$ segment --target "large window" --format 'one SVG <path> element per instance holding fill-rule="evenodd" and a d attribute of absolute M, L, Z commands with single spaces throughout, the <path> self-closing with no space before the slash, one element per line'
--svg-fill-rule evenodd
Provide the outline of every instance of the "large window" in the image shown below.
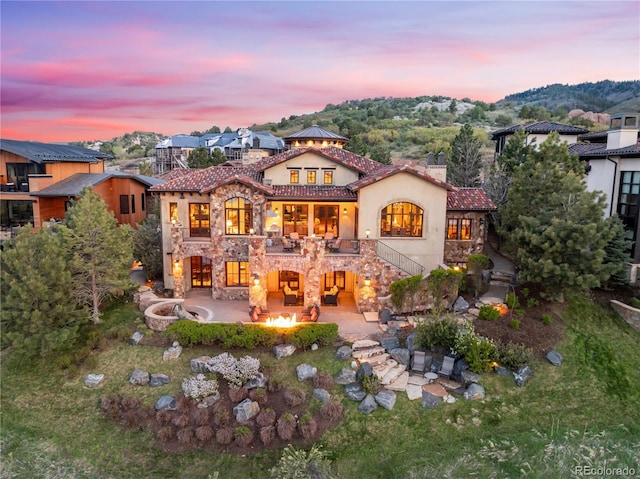
<path fill-rule="evenodd" d="M 174 224 L 178 222 L 178 204 L 175 202 L 170 202 L 169 205 L 169 210 L 170 222 Z"/>
<path fill-rule="evenodd" d="M 305 204 L 283 204 L 283 233 L 285 236 L 291 234 L 292 232 L 296 232 L 301 235 L 308 235 L 308 206 Z"/>
<path fill-rule="evenodd" d="M 211 287 L 211 267 L 212 263 L 211 258 L 195 256 L 191 258 L 191 283 L 192 287 Z"/>
<path fill-rule="evenodd" d="M 423 214 L 423 210 L 414 204 L 406 202 L 397 202 L 384 207 L 381 213 L 381 236 L 410 237 L 422 237 Z"/>
<path fill-rule="evenodd" d="M 120 214 L 129 214 L 130 210 L 129 209 L 129 200 L 128 195 L 120 195 L 119 199 L 120 201 Z"/>
<path fill-rule="evenodd" d="M 252 217 L 252 204 L 243 198 L 233 198 L 225 201 L 225 213 L 226 223 L 225 230 L 227 235 L 244 235 L 249 234 L 253 224 Z"/>
<path fill-rule="evenodd" d="M 447 221 L 447 233 L 446 238 L 449 240 L 471 240 L 471 219 L 457 218 L 449 218 Z"/>
<path fill-rule="evenodd" d="M 189 206 L 190 230 L 190 236 L 195 237 L 206 237 L 210 236 L 210 208 L 208 203 L 190 203 Z"/>
<path fill-rule="evenodd" d="M 333 233 L 336 238 L 340 235 L 338 233 L 339 205 L 316 205 L 314 212 L 314 234 L 322 236 L 326 233 L 329 232 Z"/>
<path fill-rule="evenodd" d="M 636 233 L 639 219 L 640 203 L 640 171 L 621 171 L 620 190 L 617 211 L 620 218 L 624 224 L 627 233 L 626 237 L 632 242 L 630 252 L 632 255 L 635 249 Z"/>
<path fill-rule="evenodd" d="M 225 262 L 226 276 L 226 286 L 231 287 L 249 287 L 249 273 L 248 262 Z"/>

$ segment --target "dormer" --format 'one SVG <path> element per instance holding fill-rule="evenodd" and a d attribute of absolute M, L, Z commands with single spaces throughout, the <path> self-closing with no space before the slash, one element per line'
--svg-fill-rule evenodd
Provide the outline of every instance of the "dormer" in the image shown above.
<path fill-rule="evenodd" d="M 607 150 L 623 148 L 634 145 L 638 142 L 638 115 L 624 114 L 617 114 L 610 117 L 610 127 L 607 133 Z"/>

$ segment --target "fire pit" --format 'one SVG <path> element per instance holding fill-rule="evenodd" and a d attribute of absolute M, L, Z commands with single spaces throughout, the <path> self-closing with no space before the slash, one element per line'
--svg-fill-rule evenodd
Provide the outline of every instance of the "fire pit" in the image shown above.
<path fill-rule="evenodd" d="M 165 300 L 150 305 L 144 312 L 145 318 L 145 322 L 150 329 L 157 331 L 163 331 L 180 318 L 174 312 L 174 306 L 177 304 L 183 304 L 185 300 Z M 199 322 L 214 322 L 214 313 L 207 309 L 196 306 L 190 306 L 187 311 Z"/>

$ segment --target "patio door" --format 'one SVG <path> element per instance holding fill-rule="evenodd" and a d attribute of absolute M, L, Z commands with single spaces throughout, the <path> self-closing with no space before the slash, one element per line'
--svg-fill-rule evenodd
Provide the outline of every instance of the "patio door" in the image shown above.
<path fill-rule="evenodd" d="M 211 278 L 211 259 L 206 257 L 196 256 L 191 257 L 191 285 L 193 288 L 212 287 Z"/>
<path fill-rule="evenodd" d="M 314 233 L 318 236 L 324 236 L 326 232 L 333 233 L 335 238 L 339 237 L 339 205 L 316 205 L 314 209 Z"/>

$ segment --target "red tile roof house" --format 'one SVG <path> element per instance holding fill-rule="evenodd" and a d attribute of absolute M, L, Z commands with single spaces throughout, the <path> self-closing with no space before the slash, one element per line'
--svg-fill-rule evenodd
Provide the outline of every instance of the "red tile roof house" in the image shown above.
<path fill-rule="evenodd" d="M 378 297 L 388 295 L 391 282 L 410 275 L 425 274 L 448 263 L 463 264 L 469 252 L 481 252 L 485 239 L 484 215 L 494 206 L 481 189 L 457 189 L 445 182 L 446 165 L 430 165 L 423 169 L 410 166 L 387 166 L 332 145 L 294 148 L 241 167 L 226 164 L 189 172 L 150 189 L 160 197 L 164 261 L 164 284 L 179 298 L 197 288 L 209 289 L 214 299 L 247 299 L 251 305 L 266 307 L 268 294 L 281 291 L 285 286 L 297 291 L 304 305 L 321 304 L 323 292 L 337 285 L 342 295 L 352 295 L 359 312 L 378 311 Z M 298 136 L 296 140 L 305 145 L 305 139 Z M 318 141 L 316 127 L 313 140 Z M 454 235 L 453 220 L 457 221 Z"/>

